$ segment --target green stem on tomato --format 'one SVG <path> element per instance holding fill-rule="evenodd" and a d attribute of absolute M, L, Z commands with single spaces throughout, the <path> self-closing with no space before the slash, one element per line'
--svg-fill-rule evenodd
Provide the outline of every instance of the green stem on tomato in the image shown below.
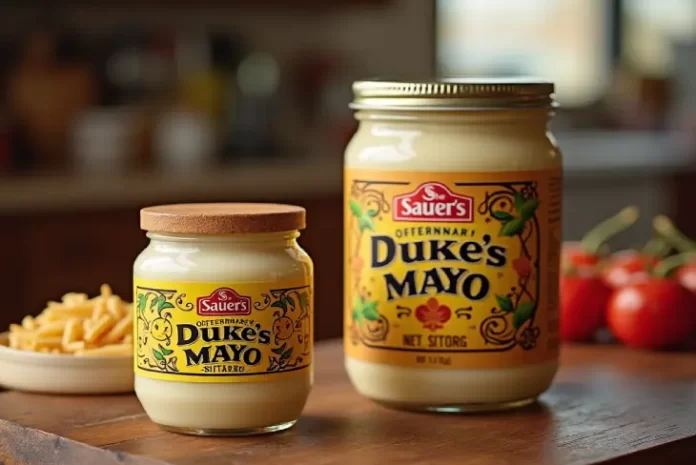
<path fill-rule="evenodd" d="M 602 245 L 611 237 L 627 229 L 635 223 L 639 216 L 639 209 L 634 206 L 630 206 L 623 209 L 615 215 L 606 219 L 597 225 L 584 236 L 580 243 L 581 247 L 586 253 L 597 254 Z"/>
<path fill-rule="evenodd" d="M 562 261 L 560 266 L 561 270 L 560 270 L 562 275 L 567 276 L 573 276 L 577 274 L 577 270 L 576 269 L 571 263 L 564 261 Z"/>
<path fill-rule="evenodd" d="M 685 253 L 692 252 L 696 252 L 696 242 L 690 239 L 681 232 L 676 227 L 669 218 L 663 215 L 658 215 L 653 220 L 653 227 L 664 239 L 680 252 Z"/>
<path fill-rule="evenodd" d="M 681 253 L 683 254 L 674 255 L 664 259 L 655 266 L 653 270 L 653 274 L 658 277 L 667 277 L 676 269 L 692 261 L 696 260 L 696 253 Z"/>
<path fill-rule="evenodd" d="M 666 257 L 670 253 L 672 249 L 672 245 L 667 242 L 664 238 L 660 237 L 654 237 L 648 241 L 642 249 L 641 254 L 653 257 L 662 258 Z"/>

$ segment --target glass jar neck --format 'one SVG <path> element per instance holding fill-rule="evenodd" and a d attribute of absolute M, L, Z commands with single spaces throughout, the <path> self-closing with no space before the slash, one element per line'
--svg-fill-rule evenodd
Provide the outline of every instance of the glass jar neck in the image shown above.
<path fill-rule="evenodd" d="M 153 244 L 165 244 L 198 245 L 205 244 L 219 246 L 229 246 L 233 247 L 240 246 L 252 248 L 279 247 L 291 247 L 297 245 L 297 239 L 300 235 L 299 231 L 287 231 L 285 232 L 242 234 L 214 235 L 202 235 L 184 234 L 162 233 L 148 232 L 147 236 Z"/>
<path fill-rule="evenodd" d="M 538 109 L 508 110 L 424 110 L 417 111 L 389 110 L 360 110 L 355 113 L 355 118 L 362 123 L 374 124 L 385 123 L 409 125 L 424 125 L 434 124 L 439 126 L 448 125 L 457 125 L 458 129 L 470 127 L 476 130 L 487 127 L 505 127 L 511 129 L 519 128 L 525 131 L 536 129 L 546 131 L 548 124 L 555 113 L 546 108 Z"/>

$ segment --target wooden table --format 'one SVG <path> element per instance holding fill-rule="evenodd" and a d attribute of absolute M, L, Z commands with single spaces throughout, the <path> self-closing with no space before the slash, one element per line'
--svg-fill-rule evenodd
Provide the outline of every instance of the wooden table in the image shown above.
<path fill-rule="evenodd" d="M 696 353 L 641 353 L 616 346 L 566 346 L 563 352 L 563 367 L 552 389 L 535 406 L 514 412 L 471 416 L 420 414 L 388 410 L 360 397 L 351 387 L 343 370 L 341 346 L 337 341 L 318 345 L 316 384 L 303 417 L 295 428 L 287 432 L 269 436 L 245 438 L 204 438 L 176 435 L 162 431 L 148 420 L 134 396 L 88 397 L 54 397 L 11 392 L 0 393 L 0 419 L 43 430 L 99 447 L 163 460 L 172 464 L 393 464 L 436 463 L 461 465 L 480 464 L 652 464 L 657 460 L 672 464 L 696 464 Z M 0 464 L 54 463 L 40 453 L 38 443 L 28 441 L 21 461 L 3 455 L 2 441 L 9 442 L 8 435 L 0 435 Z M 119 453 L 112 463 L 134 463 L 131 458 Z M 58 447 L 62 440 L 53 438 L 50 445 Z M 32 462 L 34 455 L 43 459 Z"/>

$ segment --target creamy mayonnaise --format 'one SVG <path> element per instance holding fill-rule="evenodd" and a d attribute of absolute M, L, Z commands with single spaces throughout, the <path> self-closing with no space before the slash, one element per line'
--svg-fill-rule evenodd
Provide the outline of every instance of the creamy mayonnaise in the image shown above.
<path fill-rule="evenodd" d="M 550 386 L 557 369 L 558 346 L 557 291 L 561 201 L 561 155 L 547 129 L 553 85 L 529 82 L 462 81 L 434 83 L 356 82 L 354 106 L 360 125 L 345 154 L 345 334 L 346 366 L 350 379 L 361 394 L 380 402 L 397 407 L 441 411 L 495 410 L 531 403 Z"/>
<path fill-rule="evenodd" d="M 296 242 L 297 230 L 304 226 L 304 210 L 294 207 L 221 204 L 157 207 L 143 210 L 141 221 L 143 229 L 149 230 L 150 243 L 137 259 L 134 266 L 136 321 L 135 391 L 148 416 L 164 428 L 192 434 L 248 434 L 277 431 L 292 426 L 300 415 L 312 386 L 312 262 Z"/>

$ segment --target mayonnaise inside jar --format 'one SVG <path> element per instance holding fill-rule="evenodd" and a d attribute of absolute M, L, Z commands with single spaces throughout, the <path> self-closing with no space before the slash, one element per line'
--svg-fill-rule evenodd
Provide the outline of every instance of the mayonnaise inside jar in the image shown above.
<path fill-rule="evenodd" d="M 554 102 L 552 84 L 538 81 L 482 79 L 422 82 L 365 81 L 354 84 L 356 118 L 360 124 L 345 153 L 345 292 L 344 313 L 345 363 L 351 381 L 361 394 L 381 403 L 399 408 L 448 412 L 498 410 L 530 404 L 550 386 L 558 366 L 558 281 L 561 232 L 562 158 L 547 128 Z"/>
<path fill-rule="evenodd" d="M 295 242 L 305 224 L 305 211 L 299 207 L 271 204 L 186 204 L 144 208 L 141 213 L 141 227 L 148 232 L 150 243 L 135 261 L 134 270 L 135 342 L 135 391 L 148 416 L 163 428 L 177 432 L 204 435 L 243 435 L 278 431 L 291 427 L 300 416 L 312 386 L 313 328 L 313 266 L 310 258 Z"/>

